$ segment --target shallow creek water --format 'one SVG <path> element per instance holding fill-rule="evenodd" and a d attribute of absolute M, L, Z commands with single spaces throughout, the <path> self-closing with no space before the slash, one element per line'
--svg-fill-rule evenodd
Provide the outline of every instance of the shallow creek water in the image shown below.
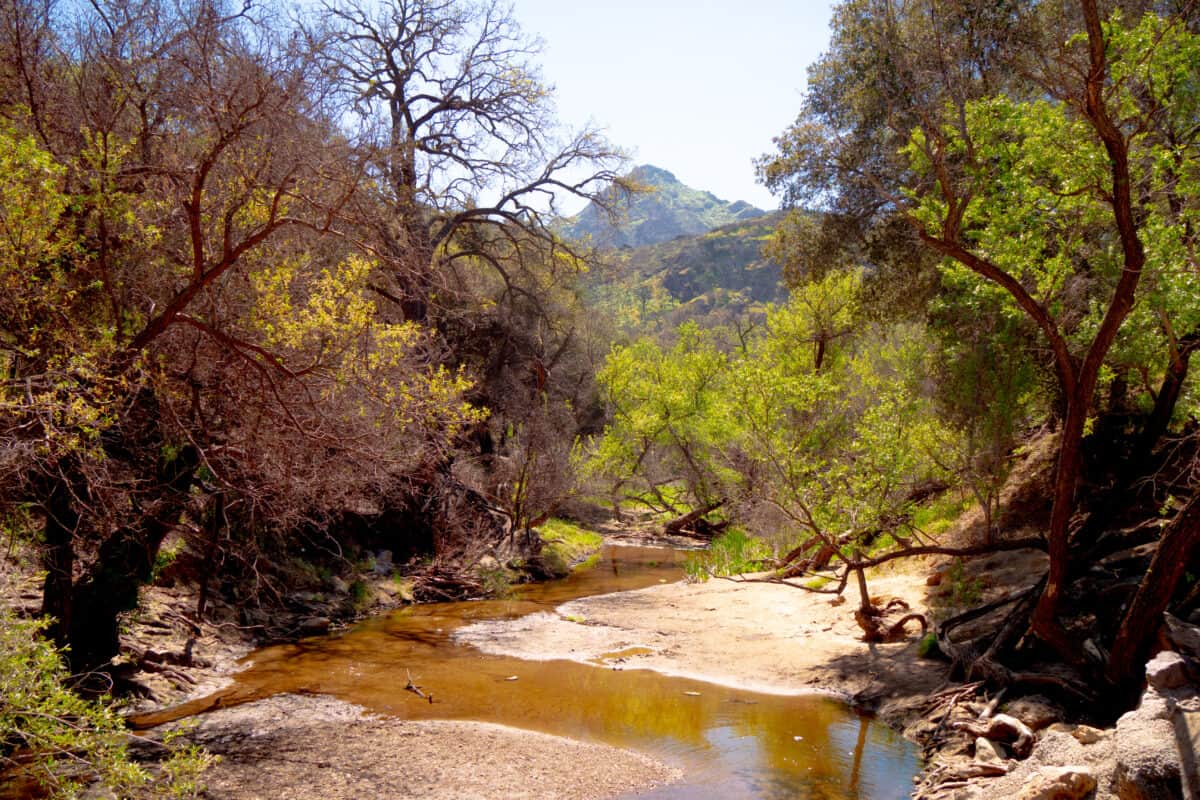
<path fill-rule="evenodd" d="M 578 570 L 564 580 L 520 588 L 511 600 L 418 605 L 366 621 L 343 634 L 255 651 L 233 686 L 221 693 L 223 705 L 294 691 L 326 693 L 381 713 L 403 718 L 480 720 L 636 749 L 682 769 L 684 781 L 640 796 L 664 800 L 691 798 L 788 798 L 884 800 L 908 796 L 919 764 L 916 748 L 892 730 L 827 697 L 765 695 L 621 666 L 621 653 L 608 654 L 603 666 L 561 661 L 532 661 L 484 654 L 472 646 L 455 642 L 454 630 L 476 621 L 512 618 L 539 611 L 550 611 L 570 599 L 643 587 L 681 578 L 681 552 L 646 547 L 606 547 L 597 564 Z M 433 697 L 432 704 L 403 689 L 409 677 Z M 213 706 L 210 697 L 194 704 L 196 708 Z"/>

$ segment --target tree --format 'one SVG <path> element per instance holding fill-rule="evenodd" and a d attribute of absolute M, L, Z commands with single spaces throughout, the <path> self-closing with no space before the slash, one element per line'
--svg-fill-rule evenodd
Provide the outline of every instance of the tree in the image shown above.
<path fill-rule="evenodd" d="M 388 323 L 378 312 L 367 278 L 378 269 L 367 253 L 352 246 L 344 218 L 364 179 L 360 160 L 319 110 L 311 60 L 295 38 L 274 37 L 260 21 L 210 2 L 180 8 L 118 1 L 100 4 L 60 36 L 57 60 L 36 77 L 72 101 L 43 106 L 37 118 L 20 93 L 4 98 L 3 109 L 18 122 L 0 140 L 0 156 L 13 167 L 0 178 L 12 255 L 0 267 L 6 292 L 0 322 L 10 381 L 4 385 L 5 504 L 33 504 L 44 516 L 46 580 L 43 605 L 77 668 L 101 665 L 117 652 L 117 614 L 134 606 L 163 538 L 183 521 L 200 519 L 207 496 L 221 496 L 223 511 L 243 516 L 249 529 L 288 533 L 334 517 L 346 506 L 387 493 L 395 482 L 441 463 L 462 426 L 476 423 L 480 414 L 461 399 L 468 385 L 464 375 L 436 364 L 430 332 L 413 323 Z M 22 52 L 6 53 L 32 69 Z M 93 554 L 85 570 L 77 556 Z"/>
<path fill-rule="evenodd" d="M 590 470 L 615 477 L 611 492 L 618 509 L 625 485 L 636 480 L 635 497 L 657 511 L 678 514 L 684 505 L 710 510 L 722 504 L 726 473 L 720 450 L 732 434 L 734 419 L 726 414 L 728 359 L 720 349 L 717 337 L 690 322 L 677 328 L 674 343 L 668 351 L 645 337 L 627 346 L 614 347 L 596 378 L 604 390 L 612 420 L 599 440 Z M 681 497 L 675 497 L 677 483 L 682 485 Z"/>
<path fill-rule="evenodd" d="M 586 130 L 558 141 L 551 94 L 532 62 L 541 45 L 524 34 L 501 0 L 394 0 L 379 6 L 338 2 L 325 3 L 321 23 L 307 26 L 332 91 L 334 114 L 356 122 L 354 133 L 359 146 L 369 152 L 377 202 L 388 211 L 369 217 L 373 246 L 388 266 L 405 320 L 425 320 L 443 261 L 465 256 L 446 250 L 455 239 L 467 240 L 466 229 L 510 226 L 572 258 L 577 253 L 554 237 L 550 227 L 562 195 L 585 199 L 609 208 L 620 195 L 607 191 L 623 158 L 595 130 Z"/>
<path fill-rule="evenodd" d="M 1072 568 L 1071 522 L 1082 463 L 1081 444 L 1093 413 L 1098 382 L 1124 324 L 1139 301 L 1144 275 L 1165 281 L 1185 263 L 1193 236 L 1185 209 L 1195 208 L 1192 176 L 1196 143 L 1195 114 L 1195 39 L 1183 18 L 1151 14 L 1125 20 L 1118 12 L 1105 19 L 1094 0 L 1081 0 L 1078 6 L 1010 3 L 981 8 L 968 2 L 899 8 L 888 2 L 854 2 L 842 7 L 834 48 L 815 70 L 804 113 L 780 141 L 780 155 L 762 165 L 765 178 L 792 200 L 827 190 L 852 206 L 903 216 L 927 245 L 1004 293 L 1009 306 L 1037 327 L 1048 350 L 1064 412 L 1048 536 L 1050 572 L 1032 617 L 1032 631 L 1075 665 L 1083 657 L 1058 620 L 1060 602 Z"/>

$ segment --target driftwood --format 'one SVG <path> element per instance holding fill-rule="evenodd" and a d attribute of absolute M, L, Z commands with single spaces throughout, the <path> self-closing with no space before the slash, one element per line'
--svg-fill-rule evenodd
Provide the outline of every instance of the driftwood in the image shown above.
<path fill-rule="evenodd" d="M 458 568 L 435 563 L 407 576 L 412 584 L 414 598 L 420 602 L 438 602 L 462 600 L 483 596 L 486 592 L 485 586 L 472 574 Z"/>
<path fill-rule="evenodd" d="M 434 702 L 432 693 L 426 694 L 419 685 L 415 684 L 412 678 L 411 673 L 406 670 L 407 676 L 407 682 L 404 689 L 415 694 L 419 697 L 426 700 L 431 704 Z"/>
<path fill-rule="evenodd" d="M 882 611 L 873 606 L 866 610 L 860 608 L 855 610 L 854 615 L 855 620 L 864 632 L 863 641 L 873 643 L 890 643 L 900 641 L 907 638 L 906 625 L 910 622 L 918 622 L 921 627 L 921 637 L 928 633 L 929 623 L 925 616 L 919 613 L 910 613 L 893 622 L 888 622 L 886 615 L 887 609 Z"/>
<path fill-rule="evenodd" d="M 685 536 L 699 539 L 710 540 L 723 531 L 728 527 L 728 521 L 715 522 L 706 521 L 705 516 L 723 505 L 725 501 L 721 501 L 703 508 L 695 510 L 668 522 L 664 526 L 664 533 L 670 535 Z"/>

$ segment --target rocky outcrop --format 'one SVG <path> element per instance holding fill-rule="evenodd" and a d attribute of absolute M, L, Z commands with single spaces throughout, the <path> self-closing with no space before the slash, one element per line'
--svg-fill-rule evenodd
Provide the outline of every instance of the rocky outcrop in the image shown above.
<path fill-rule="evenodd" d="M 1200 800 L 1200 781 L 1197 776 L 1197 752 L 1200 747 L 1200 687 L 1196 679 L 1195 662 L 1181 653 L 1166 651 L 1157 654 L 1146 666 L 1147 685 L 1138 707 L 1122 715 L 1111 729 L 1049 721 L 1062 713 L 1045 698 L 1025 698 L 1005 705 L 1006 714 L 989 715 L 990 707 L 975 705 L 976 716 L 949 726 L 971 737 L 963 747 L 943 746 L 932 762 L 916 796 L 944 800 L 985 800 L 999 796 L 1027 800 Z"/>

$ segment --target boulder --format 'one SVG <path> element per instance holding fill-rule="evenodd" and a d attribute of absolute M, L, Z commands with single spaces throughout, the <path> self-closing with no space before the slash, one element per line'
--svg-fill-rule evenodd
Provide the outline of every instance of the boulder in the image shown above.
<path fill-rule="evenodd" d="M 1164 616 L 1165 628 L 1168 640 L 1181 652 L 1194 658 L 1200 658 L 1200 626 L 1183 621 L 1166 612 Z M 1200 622 L 1200 617 L 1193 619 L 1189 617 L 1190 622 Z"/>
<path fill-rule="evenodd" d="M 1167 650 L 1159 653 L 1146 664 L 1146 678 L 1149 685 L 1159 692 L 1165 692 L 1185 686 L 1189 681 L 1188 666 L 1184 658 L 1179 653 Z"/>
<path fill-rule="evenodd" d="M 1109 731 L 1082 724 L 1073 728 L 1071 735 L 1082 744 L 1086 745 L 1095 743 L 1107 738 L 1113 734 Z"/>
<path fill-rule="evenodd" d="M 1118 720 L 1115 732 L 1116 764 L 1116 787 L 1119 800 L 1175 800 L 1182 797 L 1181 766 L 1173 726 L 1169 718 L 1169 708 L 1166 700 L 1153 689 L 1147 689 L 1138 708 L 1123 715 Z"/>
<path fill-rule="evenodd" d="M 1026 784 L 1016 796 L 1016 800 L 1082 800 L 1096 789 L 1097 780 L 1091 770 L 1082 766 L 1066 766 L 1062 767 L 1048 767 L 1040 770 L 1037 776 Z"/>

